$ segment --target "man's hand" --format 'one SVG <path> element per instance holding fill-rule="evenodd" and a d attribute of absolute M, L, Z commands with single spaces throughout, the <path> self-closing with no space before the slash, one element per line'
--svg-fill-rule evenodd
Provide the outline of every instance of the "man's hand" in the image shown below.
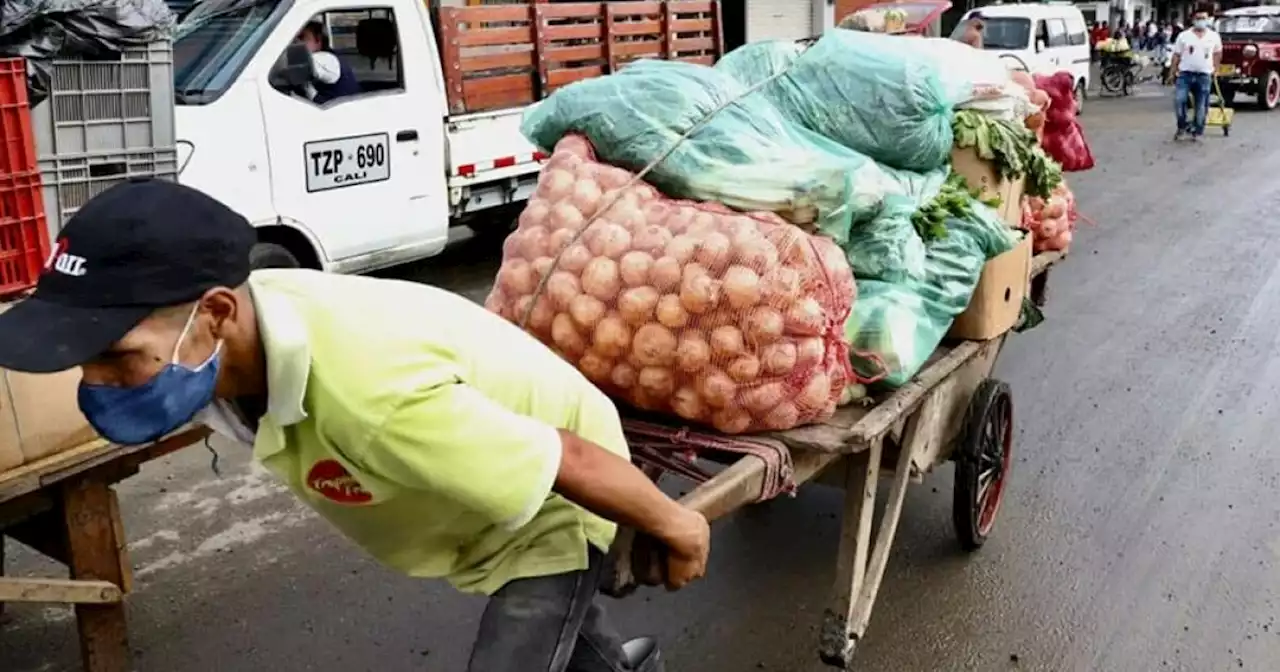
<path fill-rule="evenodd" d="M 623 458 L 566 430 L 559 430 L 562 443 L 562 455 L 554 490 L 569 500 L 596 514 L 642 533 L 665 547 L 665 581 L 669 589 L 678 589 L 705 574 L 710 545 L 709 523 L 702 514 L 682 506 L 668 497 L 639 469 Z M 656 584 L 661 578 L 654 576 L 651 580 Z"/>
<path fill-rule="evenodd" d="M 678 590 L 691 582 L 704 576 L 710 549 L 710 525 L 703 515 L 695 511 L 681 507 L 678 520 L 672 521 L 670 530 L 665 530 L 662 541 L 667 549 L 666 585 L 669 590 Z"/>

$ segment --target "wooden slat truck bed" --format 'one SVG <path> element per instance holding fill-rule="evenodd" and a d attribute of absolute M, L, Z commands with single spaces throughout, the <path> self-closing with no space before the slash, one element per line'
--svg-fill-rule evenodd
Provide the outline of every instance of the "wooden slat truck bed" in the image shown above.
<path fill-rule="evenodd" d="M 712 65 L 724 51 L 718 0 L 667 0 L 653 1 L 543 3 L 441 8 L 438 15 L 439 39 L 450 114 L 460 114 L 530 105 L 569 83 L 614 72 L 636 59 L 654 58 Z"/>

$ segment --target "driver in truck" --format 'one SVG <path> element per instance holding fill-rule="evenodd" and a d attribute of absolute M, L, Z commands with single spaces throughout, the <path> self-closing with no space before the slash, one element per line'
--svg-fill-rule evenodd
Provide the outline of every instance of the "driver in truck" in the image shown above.
<path fill-rule="evenodd" d="M 323 21 L 313 20 L 305 25 L 298 37 L 307 47 L 312 56 L 312 82 L 307 88 L 306 93 L 309 99 L 318 104 L 323 104 L 336 99 L 361 93 L 359 81 L 350 66 L 333 52 L 329 45 Z"/>
<path fill-rule="evenodd" d="M 104 438 L 122 444 L 147 444 L 197 421 L 246 447 L 304 503 L 381 562 L 412 577 L 442 577 L 462 591 L 488 595 L 468 672 L 658 672 L 663 668 L 653 639 L 622 641 L 595 599 L 617 523 L 633 527 L 665 545 L 667 586 L 674 590 L 704 575 L 710 542 L 708 520 L 671 499 L 630 462 L 619 415 L 612 402 L 569 364 L 518 327 L 464 298 L 424 284 L 294 269 L 250 271 L 249 256 L 256 232 L 244 218 L 203 192 L 163 180 L 132 180 L 92 198 L 65 226 L 33 295 L 0 315 L 0 367 L 36 373 L 82 368 L 79 407 Z"/>

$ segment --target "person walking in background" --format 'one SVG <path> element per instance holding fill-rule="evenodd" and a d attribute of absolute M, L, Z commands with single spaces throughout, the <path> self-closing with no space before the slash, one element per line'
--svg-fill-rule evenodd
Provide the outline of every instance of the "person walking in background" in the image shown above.
<path fill-rule="evenodd" d="M 1203 136 L 1213 75 L 1221 61 L 1222 43 L 1218 34 L 1211 28 L 1208 14 L 1204 11 L 1197 11 L 1193 17 L 1193 27 L 1179 35 L 1174 44 L 1171 67 L 1177 78 L 1174 97 L 1177 126 L 1175 141 L 1188 137 L 1197 141 Z M 1189 97 L 1194 98 L 1194 117 L 1189 123 L 1187 116 Z"/>

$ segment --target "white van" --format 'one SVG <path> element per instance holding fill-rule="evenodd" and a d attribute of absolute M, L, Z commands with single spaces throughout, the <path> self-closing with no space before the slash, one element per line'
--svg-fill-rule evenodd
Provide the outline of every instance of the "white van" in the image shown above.
<path fill-rule="evenodd" d="M 956 40 L 963 34 L 966 22 L 976 13 L 985 18 L 983 49 L 997 53 L 1010 61 L 1010 65 L 1038 74 L 1052 74 L 1062 71 L 1070 71 L 1076 82 L 1077 105 L 1083 104 L 1090 81 L 1090 48 L 1087 25 L 1080 9 L 1070 2 L 991 5 L 967 11 L 951 36 Z"/>

